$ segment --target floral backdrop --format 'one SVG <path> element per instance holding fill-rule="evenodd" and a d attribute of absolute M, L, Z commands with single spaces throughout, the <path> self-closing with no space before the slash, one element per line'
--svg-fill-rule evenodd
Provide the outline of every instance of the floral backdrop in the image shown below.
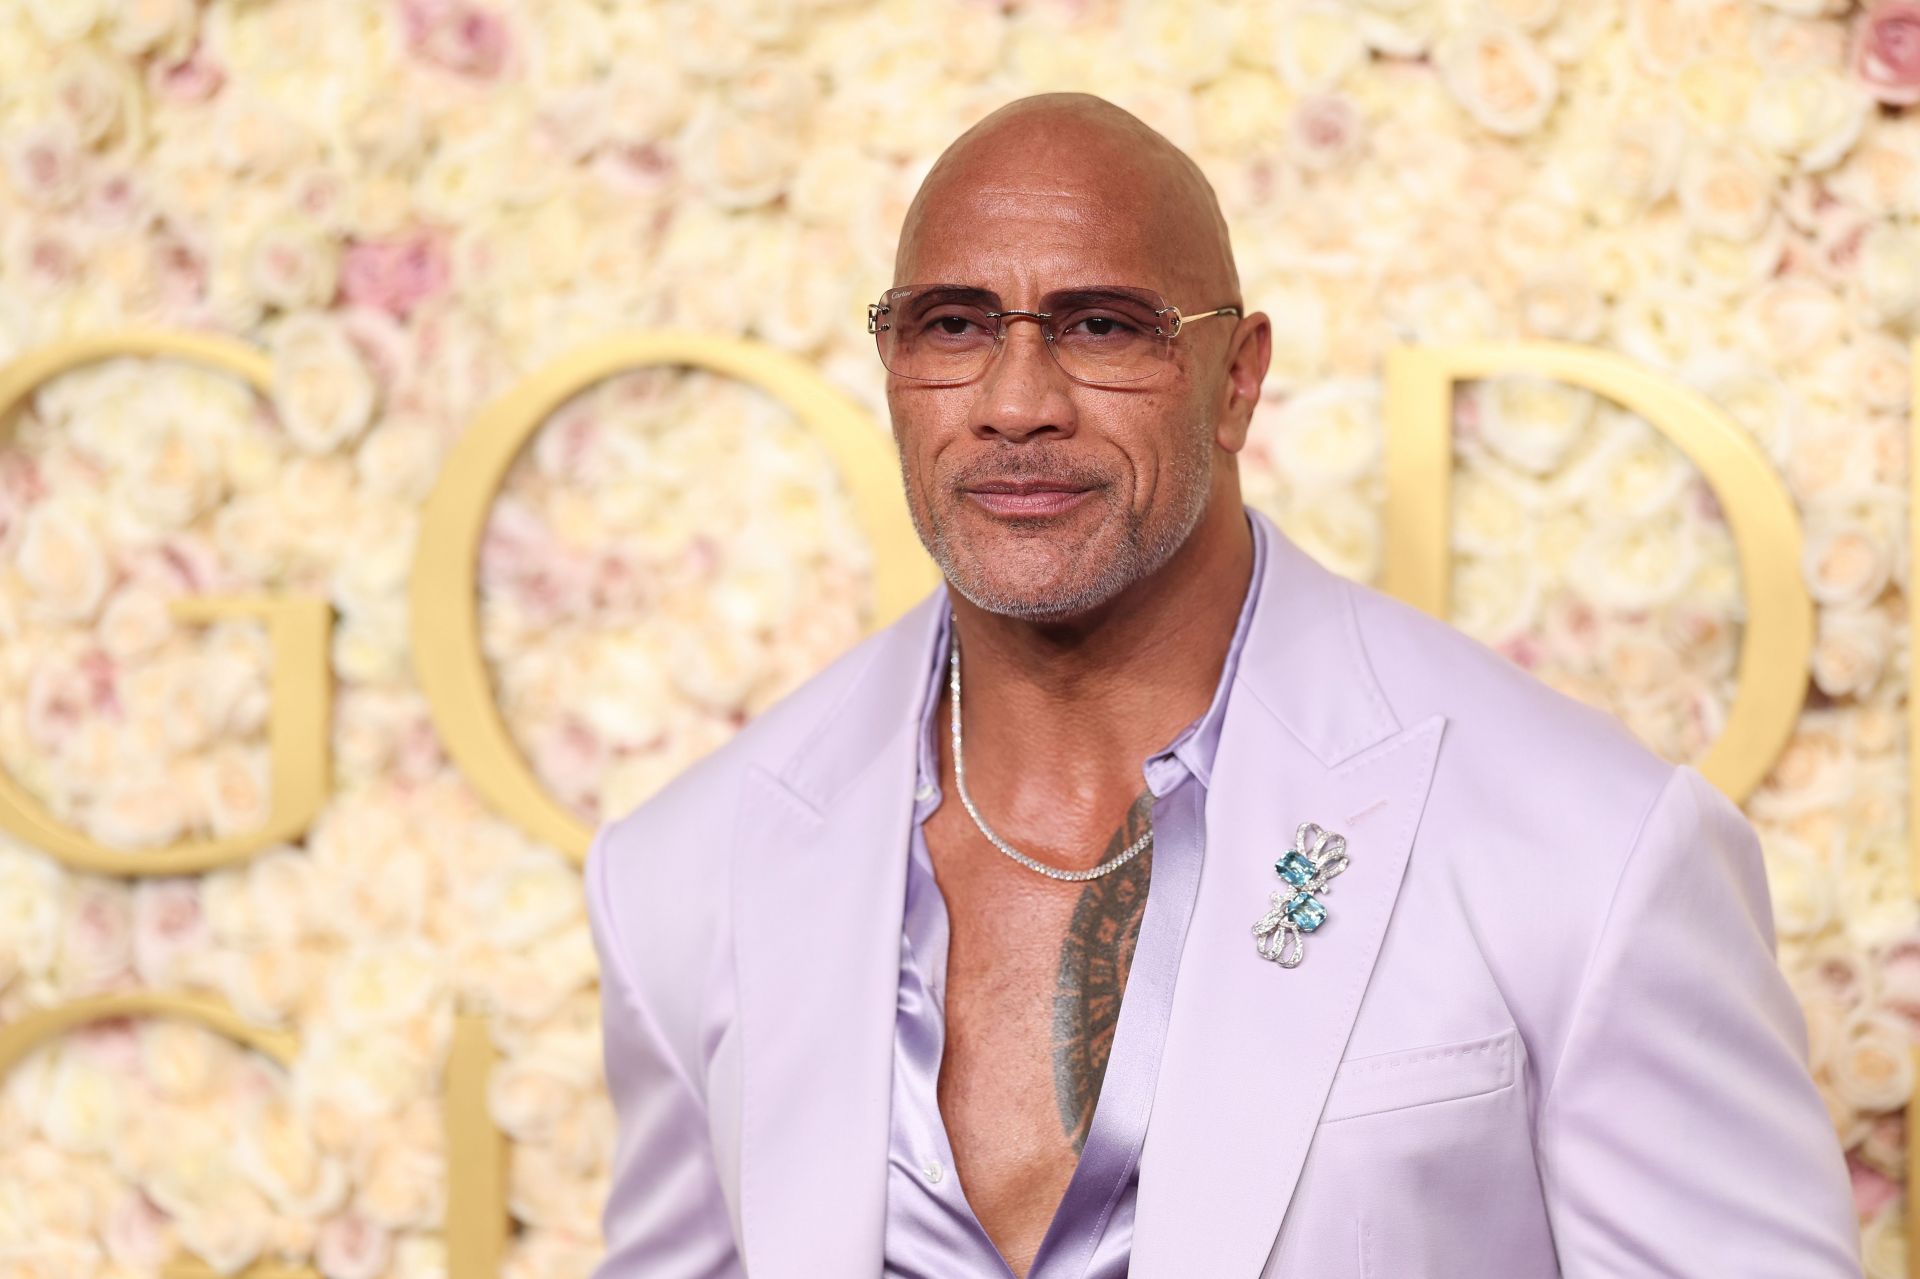
<path fill-rule="evenodd" d="M 441 751 L 407 659 L 406 581 L 421 499 L 476 410 L 535 368 L 597 336 L 665 325 L 754 338 L 800 354 L 868 409 L 885 448 L 882 388 L 860 307 L 888 284 L 898 219 L 928 163 L 961 128 L 1016 95 L 1086 88 L 1128 107 L 1200 159 L 1231 220 L 1247 301 L 1275 319 L 1275 360 L 1242 470 L 1248 496 L 1325 563 L 1364 581 L 1381 570 L 1382 359 L 1392 344 L 1527 337 L 1598 344 L 1706 392 L 1753 434 L 1799 506 L 1819 627 L 1799 729 L 1746 809 L 1764 837 L 1783 965 L 1805 1006 L 1815 1072 L 1850 1162 L 1871 1276 L 1903 1276 L 1905 1117 L 1920 1019 L 1920 916 L 1908 888 L 1905 731 L 1909 350 L 1920 308 L 1920 3 L 1901 0 L 683 0 L 0 0 L 0 365 L 60 339 L 152 328 L 209 330 L 258 344 L 275 369 L 270 397 L 185 364 L 116 358 L 44 383 L 8 424 L 0 471 L 0 765 L 69 825 L 125 849 L 251 829 L 266 811 L 267 645 L 259 625 L 173 623 L 170 597 L 317 594 L 332 603 L 333 789 L 303 839 L 199 877 L 99 878 L 0 838 L 0 1024 L 91 994 L 142 988 L 207 990 L 300 1040 L 288 1069 L 187 1024 L 107 1021 L 44 1045 L 0 1083 L 0 1279 L 152 1276 L 183 1250 L 229 1274 L 255 1261 L 304 1264 L 333 1279 L 444 1273 L 441 1070 L 455 1008 L 483 1008 L 501 1056 L 487 1102 L 511 1149 L 509 1275 L 584 1276 L 593 1259 L 613 1122 L 600 1080 L 594 961 L 572 864 L 489 812 Z M 863 633 L 869 558 L 829 460 L 775 402 L 710 374 L 648 369 L 588 389 L 541 426 L 496 500 L 478 571 L 483 637 L 501 708 L 542 782 L 587 821 L 624 812 Z M 1725 718 L 1743 612 L 1733 548 L 1711 492 L 1650 424 L 1576 389 L 1511 377 L 1462 386 L 1456 406 L 1455 622 L 1568 693 L 1609 707 L 1669 759 L 1695 759 Z"/>

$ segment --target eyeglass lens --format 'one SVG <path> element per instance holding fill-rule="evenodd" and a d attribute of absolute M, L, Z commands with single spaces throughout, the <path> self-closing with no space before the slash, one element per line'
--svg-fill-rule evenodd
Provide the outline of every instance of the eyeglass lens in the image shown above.
<path fill-rule="evenodd" d="M 909 379 L 935 381 L 965 381 L 983 371 L 1008 325 L 1031 317 L 990 315 L 1004 309 L 997 298 L 982 290 L 930 287 L 893 290 L 886 297 L 888 310 L 876 335 L 881 361 L 889 371 Z M 1139 380 L 1152 375 L 1167 356 L 1166 322 L 1155 314 L 1166 305 L 1152 293 L 1114 288 L 1064 290 L 1046 295 L 1037 308 L 1049 317 L 1042 321 L 1054 357 L 1070 377 L 1095 383 Z"/>

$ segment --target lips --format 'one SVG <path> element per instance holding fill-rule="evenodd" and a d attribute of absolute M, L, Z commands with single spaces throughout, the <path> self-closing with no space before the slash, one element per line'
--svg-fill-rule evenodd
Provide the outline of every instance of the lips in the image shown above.
<path fill-rule="evenodd" d="M 971 500 L 991 513 L 1002 518 L 1035 518 L 1055 516 L 1076 508 L 1095 490 L 1079 481 L 1049 478 L 1026 478 L 1017 480 L 1000 480 L 979 482 L 968 486 L 965 491 Z"/>

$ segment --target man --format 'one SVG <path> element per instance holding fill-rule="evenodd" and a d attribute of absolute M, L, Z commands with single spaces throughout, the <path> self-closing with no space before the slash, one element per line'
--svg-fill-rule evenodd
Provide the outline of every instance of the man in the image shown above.
<path fill-rule="evenodd" d="M 1016 101 L 982 120 L 942 154 L 905 217 L 894 288 L 871 308 L 909 507 L 946 585 L 836 662 L 637 810 L 597 831 L 586 876 L 603 977 L 607 1071 L 620 1119 L 602 1277 L 1026 1276 L 1035 1279 L 1297 1276 L 1840 1276 L 1860 1272 L 1843 1158 L 1805 1066 L 1805 1026 L 1774 961 L 1770 904 L 1752 828 L 1696 771 L 1661 762 L 1607 717 L 1559 695 L 1444 624 L 1321 568 L 1241 501 L 1235 465 L 1270 357 L 1270 322 L 1243 308 L 1226 226 L 1194 163 L 1133 117 L 1095 97 L 1062 93 Z"/>

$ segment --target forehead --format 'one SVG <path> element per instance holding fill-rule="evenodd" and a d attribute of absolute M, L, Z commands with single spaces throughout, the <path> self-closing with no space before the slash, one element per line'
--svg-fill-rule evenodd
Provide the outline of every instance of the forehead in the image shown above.
<path fill-rule="evenodd" d="M 1005 294 L 1095 283 L 1130 284 L 1165 291 L 1170 285 L 1165 238 L 1154 233 L 1152 210 L 1123 184 L 1072 186 L 1037 176 L 952 185 L 931 191 L 901 246 L 897 284 L 949 282 L 979 285 Z"/>

